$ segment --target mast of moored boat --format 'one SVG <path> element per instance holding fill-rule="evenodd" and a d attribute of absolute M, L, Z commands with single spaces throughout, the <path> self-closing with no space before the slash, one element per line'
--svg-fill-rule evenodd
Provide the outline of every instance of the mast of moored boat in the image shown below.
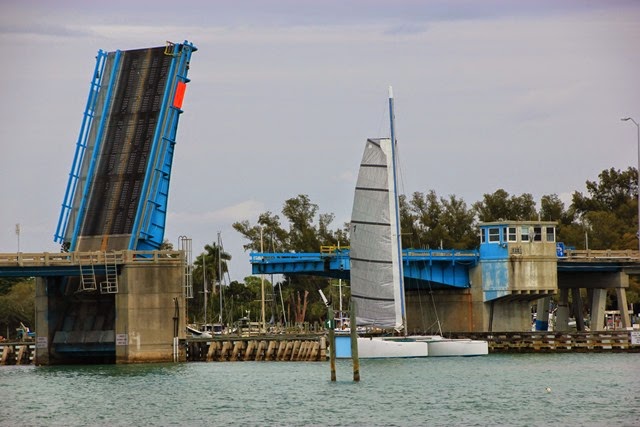
<path fill-rule="evenodd" d="M 399 294 L 397 300 L 400 306 L 400 318 L 401 327 L 405 336 L 407 335 L 405 307 L 404 282 L 402 254 L 402 244 L 400 224 L 398 188 L 397 185 L 397 170 L 396 148 L 395 125 L 394 102 L 393 91 L 391 86 L 389 86 L 389 110 L 390 122 L 391 152 L 392 156 L 391 165 L 392 163 L 394 203 L 395 220 L 396 248 L 398 260 L 398 270 L 399 278 L 398 282 L 399 288 L 398 290 Z"/>
<path fill-rule="evenodd" d="M 219 307 L 220 311 L 219 316 L 219 322 L 221 326 L 223 323 L 223 299 L 222 286 L 223 276 L 221 254 L 222 256 L 222 246 L 221 233 L 219 230 L 217 234 L 218 246 L 218 274 L 219 296 Z"/>

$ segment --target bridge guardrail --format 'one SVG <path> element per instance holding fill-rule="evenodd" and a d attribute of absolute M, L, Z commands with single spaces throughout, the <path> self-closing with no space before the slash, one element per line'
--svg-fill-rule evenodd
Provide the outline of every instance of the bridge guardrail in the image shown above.
<path fill-rule="evenodd" d="M 87 252 L 75 252 L 53 253 L 46 252 L 40 253 L 28 253 L 24 252 L 12 253 L 0 253 L 0 266 L 57 266 L 85 264 L 105 264 L 105 254 L 115 255 L 115 260 L 116 264 L 130 263 L 135 262 L 158 263 L 183 263 L 182 251 L 115 251 L 111 252 L 93 251 Z M 113 257 L 108 261 L 113 262 Z"/>
<path fill-rule="evenodd" d="M 559 260 L 568 261 L 582 261 L 599 260 L 597 261 L 608 260 L 616 261 L 623 260 L 636 260 L 640 259 L 640 251 L 634 250 L 584 250 L 566 249 L 564 252 L 564 256 L 559 257 Z"/>

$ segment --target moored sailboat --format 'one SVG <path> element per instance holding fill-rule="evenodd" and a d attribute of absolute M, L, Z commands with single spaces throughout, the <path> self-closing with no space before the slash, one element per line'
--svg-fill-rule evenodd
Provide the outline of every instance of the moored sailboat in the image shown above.
<path fill-rule="evenodd" d="M 358 338 L 358 353 L 360 358 L 383 358 L 480 355 L 488 353 L 487 341 L 446 339 L 438 335 L 420 336 L 407 336 L 403 267 L 396 168 L 396 145 L 394 123 L 394 98 L 390 87 L 389 94 L 389 105 L 391 138 L 367 139 L 356 184 L 350 229 L 351 295 L 356 307 L 357 325 L 395 331 L 399 336 Z M 348 357 L 344 344 L 337 342 L 338 357 Z M 340 341 L 348 337 L 336 337 Z"/>

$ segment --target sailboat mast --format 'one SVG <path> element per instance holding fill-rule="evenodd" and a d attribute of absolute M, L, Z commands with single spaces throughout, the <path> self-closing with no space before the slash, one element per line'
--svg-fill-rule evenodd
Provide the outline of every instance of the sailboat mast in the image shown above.
<path fill-rule="evenodd" d="M 221 256 L 222 250 L 221 233 L 219 230 L 217 234 L 218 244 L 218 269 L 219 301 L 220 310 L 219 317 L 219 323 L 222 324 L 223 314 L 223 303 L 222 296 L 223 298 L 222 289 L 222 281 L 223 277 Z"/>
<path fill-rule="evenodd" d="M 203 324 L 205 329 L 203 330 L 206 330 L 207 318 L 207 295 L 208 289 L 206 279 L 206 252 L 202 255 L 203 277 L 203 282 L 204 304 L 204 320 Z"/>
<path fill-rule="evenodd" d="M 407 335 L 405 305 L 404 281 L 402 251 L 402 244 L 400 220 L 399 209 L 399 202 L 397 180 L 397 171 L 395 123 L 393 88 L 389 85 L 389 107 L 391 142 L 391 148 L 393 171 L 393 189 L 395 197 L 395 213 L 396 225 L 396 245 L 398 253 L 399 287 L 400 304 L 403 330 L 405 335 Z"/>

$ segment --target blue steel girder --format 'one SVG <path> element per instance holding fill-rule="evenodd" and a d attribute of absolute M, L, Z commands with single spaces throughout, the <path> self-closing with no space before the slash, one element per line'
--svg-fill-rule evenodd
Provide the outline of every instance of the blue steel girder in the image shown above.
<path fill-rule="evenodd" d="M 73 207 L 73 202 L 81 172 L 81 166 L 87 147 L 87 143 L 92 122 L 96 112 L 95 110 L 107 57 L 107 53 L 99 49 L 96 59 L 96 64 L 91 82 L 90 92 L 87 101 L 79 135 L 77 140 L 75 153 L 61 210 L 55 234 L 54 235 L 54 241 L 62 244 L 65 240 L 67 229 Z"/>
<path fill-rule="evenodd" d="M 477 264 L 479 256 L 478 251 L 442 250 L 418 250 L 408 249 L 403 251 L 405 285 L 407 289 L 439 288 L 443 287 L 466 288 L 470 287 L 469 278 L 469 269 Z M 349 279 L 350 269 L 349 250 L 342 250 L 331 254 L 323 253 L 250 253 L 253 274 L 313 275 L 327 277 Z"/>
<path fill-rule="evenodd" d="M 74 225 L 74 229 L 70 237 L 70 246 L 69 250 L 74 251 L 76 247 L 79 233 L 85 213 L 88 196 L 90 190 L 95 168 L 97 163 L 108 117 L 108 113 L 111 103 L 113 91 L 116 85 L 115 78 L 120 65 L 121 51 L 117 50 L 115 54 L 106 92 L 101 114 L 101 118 L 98 124 L 96 134 L 94 145 L 92 151 L 85 182 L 82 191 L 82 195 L 76 216 Z M 92 91 L 96 88 L 92 86 Z"/>
<path fill-rule="evenodd" d="M 152 144 L 150 161 L 148 163 L 140 199 L 128 249 L 133 250 L 156 250 L 160 248 L 164 238 L 171 170 L 176 139 L 179 117 L 182 112 L 182 99 L 186 85 L 190 81 L 187 77 L 191 55 L 197 48 L 186 40 L 183 44 L 170 45 L 165 53 L 173 55 L 163 97 L 161 109 Z"/>
<path fill-rule="evenodd" d="M 348 254 L 341 253 L 337 255 L 333 254 L 319 253 L 250 253 L 253 274 L 274 274 L 297 275 L 308 275 L 337 278 L 348 279 L 350 270 Z"/>

